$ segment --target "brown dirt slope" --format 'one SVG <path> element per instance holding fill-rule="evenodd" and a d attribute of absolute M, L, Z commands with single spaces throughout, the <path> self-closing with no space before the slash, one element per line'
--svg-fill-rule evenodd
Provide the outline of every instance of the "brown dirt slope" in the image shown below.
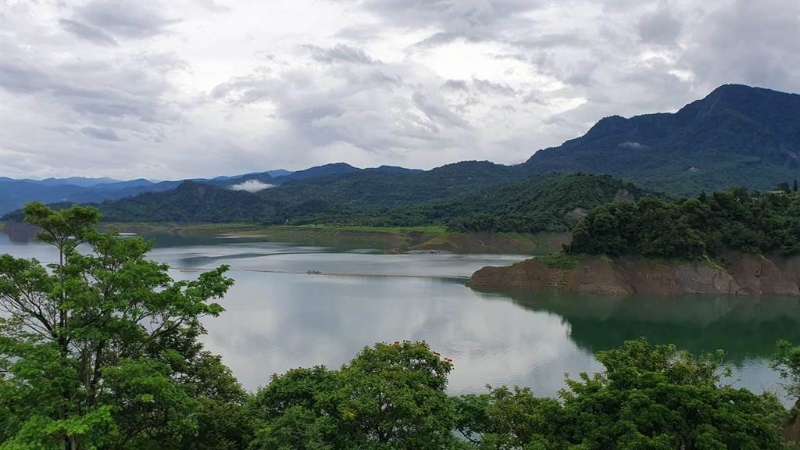
<path fill-rule="evenodd" d="M 468 286 L 481 289 L 541 290 L 556 290 L 604 294 L 636 294 L 659 295 L 702 294 L 725 294 L 742 295 L 757 294 L 800 295 L 800 258 L 771 257 L 731 252 L 724 256 L 722 266 L 703 261 L 695 262 L 655 261 L 637 257 L 609 258 L 593 256 L 581 257 L 573 269 L 551 268 L 534 258 L 506 267 L 486 267 L 474 273 Z"/>

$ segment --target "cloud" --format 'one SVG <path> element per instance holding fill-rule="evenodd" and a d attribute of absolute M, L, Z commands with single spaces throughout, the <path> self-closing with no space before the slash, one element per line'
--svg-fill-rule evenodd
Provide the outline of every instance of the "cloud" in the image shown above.
<path fill-rule="evenodd" d="M 270 184 L 257 180 L 247 180 L 243 182 L 229 186 L 231 190 L 240 191 L 244 191 L 253 193 L 257 192 L 274 187 L 274 185 Z"/>
<path fill-rule="evenodd" d="M 179 22 L 179 20 L 170 19 L 161 14 L 162 8 L 143 2 L 93 1 L 84 6 L 77 9 L 74 16 L 76 21 L 92 25 L 108 33 L 121 37 L 141 39 L 163 34 L 167 32 L 168 27 Z"/>
<path fill-rule="evenodd" d="M 395 165 L 428 168 L 460 160 L 485 159 L 508 164 L 520 163 L 537 151 L 583 134 L 602 117 L 674 111 L 725 83 L 743 83 L 792 92 L 800 92 L 800 55 L 794 47 L 800 36 L 800 6 L 790 2 L 741 2 L 733 0 L 697 3 L 661 1 L 628 2 L 431 1 L 409 2 L 323 2 L 310 9 L 297 2 L 228 3 L 222 6 L 214 2 L 101 2 L 78 0 L 64 3 L 0 1 L 0 150 L 16 157 L 4 159 L 0 176 L 63 176 L 97 174 L 119 178 L 152 177 L 162 179 L 205 177 L 277 167 L 295 169 L 342 160 L 361 166 Z M 120 151 L 128 155 L 125 166 L 118 163 Z"/>
<path fill-rule="evenodd" d="M 639 26 L 639 32 L 640 36 L 643 41 L 666 45 L 674 45 L 681 34 L 683 26 L 683 22 L 668 8 L 660 8 L 655 12 L 644 16 L 640 19 Z"/>
<path fill-rule="evenodd" d="M 59 19 L 59 24 L 67 31 L 83 39 L 102 46 L 117 46 L 118 44 L 114 38 L 96 28 L 73 20 L 65 19 Z"/>
<path fill-rule="evenodd" d="M 122 141 L 122 139 L 118 136 L 114 130 L 107 128 L 84 127 L 79 131 L 83 134 L 89 137 L 96 139 L 108 141 Z"/>
<path fill-rule="evenodd" d="M 367 64 L 374 64 L 378 63 L 374 60 L 361 49 L 341 44 L 335 46 L 327 49 L 315 46 L 307 46 L 312 55 L 315 60 L 329 64 L 342 63 Z"/>
<path fill-rule="evenodd" d="M 457 91 L 468 91 L 468 85 L 465 80 L 457 80 L 449 79 L 442 84 L 442 88 L 445 89 Z"/>
<path fill-rule="evenodd" d="M 646 148 L 647 146 L 642 144 L 638 142 L 631 142 L 627 141 L 619 144 L 619 147 L 637 150 Z"/>

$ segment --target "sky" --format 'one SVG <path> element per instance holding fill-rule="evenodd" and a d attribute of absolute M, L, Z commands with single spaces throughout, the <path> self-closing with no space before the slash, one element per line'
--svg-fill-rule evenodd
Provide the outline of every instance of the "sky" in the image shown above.
<path fill-rule="evenodd" d="M 293 170 L 339 161 L 362 167 L 389 165 L 426 169 L 462 160 L 488 160 L 504 164 L 522 163 L 536 151 L 582 135 L 603 116 L 673 112 L 724 84 L 738 83 L 800 93 L 800 1 L 652 1 L 380 0 L 316 2 L 126 1 L 111 2 L 0 0 L 0 177 L 33 178 L 77 176 L 166 179 L 219 176 L 283 168 Z"/>

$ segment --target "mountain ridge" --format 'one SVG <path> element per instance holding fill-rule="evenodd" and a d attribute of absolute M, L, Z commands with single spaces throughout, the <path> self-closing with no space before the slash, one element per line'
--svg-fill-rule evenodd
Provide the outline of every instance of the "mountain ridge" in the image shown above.
<path fill-rule="evenodd" d="M 566 141 L 562 145 L 537 151 L 524 163 L 510 166 L 484 161 L 460 161 L 425 171 L 389 166 L 361 169 L 343 162 L 327 164 L 289 173 L 253 172 L 241 175 L 189 180 L 223 188 L 250 181 L 260 183 L 261 193 L 281 201 L 303 197 L 308 201 L 323 201 L 344 206 L 372 205 L 395 206 L 442 198 L 504 182 L 551 173 L 587 173 L 612 176 L 633 183 L 647 190 L 679 195 L 694 195 L 702 191 L 722 190 L 734 187 L 767 190 L 782 182 L 790 182 L 800 176 L 800 104 L 800 95 L 741 85 L 731 84 L 718 87 L 705 97 L 687 104 L 674 113 L 655 113 L 625 117 L 614 115 L 602 118 L 582 136 Z M 0 215 L 20 207 L 27 201 L 91 203 L 122 199 L 147 192 L 165 192 L 177 188 L 182 181 L 152 182 L 140 179 L 85 187 L 68 185 L 42 186 L 36 182 L 0 178 Z"/>

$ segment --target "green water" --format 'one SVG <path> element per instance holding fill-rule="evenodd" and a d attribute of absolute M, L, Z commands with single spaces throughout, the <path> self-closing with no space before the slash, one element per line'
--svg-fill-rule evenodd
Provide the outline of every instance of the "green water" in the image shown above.
<path fill-rule="evenodd" d="M 734 377 L 725 381 L 757 391 L 778 390 L 776 374 L 769 368 L 767 359 L 779 338 L 800 343 L 800 298 L 692 297 L 671 298 L 615 297 L 537 293 L 477 292 L 464 286 L 466 277 L 484 265 L 505 265 L 520 260 L 523 256 L 432 254 L 384 255 L 368 249 L 343 250 L 228 238 L 200 239 L 171 238 L 157 241 L 151 258 L 170 264 L 175 278 L 190 278 L 219 264 L 229 264 L 236 283 L 222 303 L 227 311 L 219 318 L 206 321 L 209 334 L 203 339 L 209 350 L 219 353 L 246 387 L 252 390 L 268 382 L 270 375 L 295 367 L 321 364 L 334 367 L 346 362 L 363 347 L 379 341 L 423 340 L 456 363 L 449 384 L 451 392 L 479 392 L 487 384 L 528 386 L 541 395 L 554 395 L 563 385 L 563 375 L 600 370 L 594 354 L 641 336 L 660 343 L 673 343 L 693 351 L 727 350 L 725 362 L 733 368 Z M 54 256 L 48 246 L 21 239 L 14 241 L 0 233 L 0 252 L 49 261 Z"/>

